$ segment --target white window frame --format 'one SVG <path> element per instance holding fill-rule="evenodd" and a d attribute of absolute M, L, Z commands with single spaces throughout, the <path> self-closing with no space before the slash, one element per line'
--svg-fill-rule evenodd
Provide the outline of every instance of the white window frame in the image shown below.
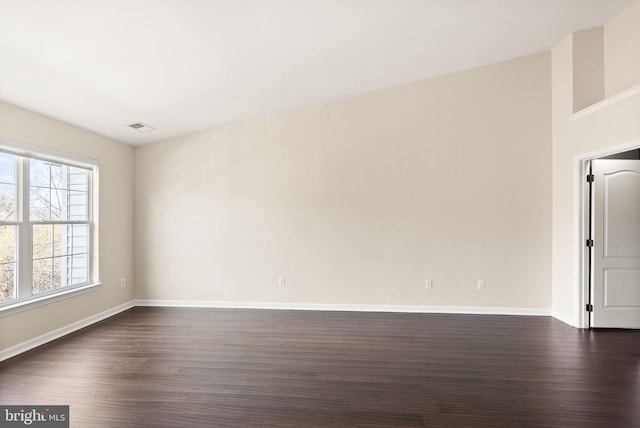
<path fill-rule="evenodd" d="M 17 298 L 0 303 L 0 315 L 7 315 L 15 312 L 49 303 L 90 291 L 100 285 L 99 275 L 98 236 L 98 172 L 99 162 L 95 160 L 28 145 L 0 138 L 0 151 L 17 156 L 16 167 L 16 219 L 12 221 L 0 221 L 0 225 L 14 225 L 18 227 L 16 243 L 17 247 L 17 265 L 15 274 L 17 291 Z M 32 271 L 33 250 L 32 245 L 32 231 L 34 225 L 48 225 L 52 224 L 88 224 L 88 281 L 36 294 L 33 294 Z M 87 221 L 33 221 L 29 217 L 30 208 L 29 199 L 30 186 L 29 179 L 29 159 L 35 159 L 89 170 L 88 185 L 88 216 Z"/>

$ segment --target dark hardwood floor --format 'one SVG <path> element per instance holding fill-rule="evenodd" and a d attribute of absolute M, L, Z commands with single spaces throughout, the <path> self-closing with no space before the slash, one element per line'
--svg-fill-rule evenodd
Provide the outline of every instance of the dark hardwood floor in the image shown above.
<path fill-rule="evenodd" d="M 487 316 L 210 309 L 136 308 L 19 356 L 0 363 L 0 404 L 70 404 L 71 427 L 398 427 L 405 426 L 460 427 L 640 427 L 640 331 L 611 330 L 580 331 L 548 317 Z"/>

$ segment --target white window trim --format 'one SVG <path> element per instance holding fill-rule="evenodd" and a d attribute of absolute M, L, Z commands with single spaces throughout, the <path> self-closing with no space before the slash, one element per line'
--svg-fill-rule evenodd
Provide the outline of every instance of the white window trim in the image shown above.
<path fill-rule="evenodd" d="M 6 302 L 0 304 L 0 317 L 66 299 L 98 289 L 101 284 L 99 272 L 99 211 L 98 207 L 99 201 L 99 160 L 92 159 L 13 141 L 8 139 L 0 138 L 0 150 L 15 155 L 28 158 L 50 161 L 67 165 L 91 170 L 89 186 L 91 193 L 89 200 L 89 216 L 90 220 L 89 237 L 91 247 L 89 261 L 89 281 L 78 285 L 70 286 L 20 299 Z M 18 200 L 21 205 L 22 215 L 17 222 L 6 222 L 25 225 L 30 222 L 23 216 L 27 215 L 28 201 L 24 201 L 23 192 Z M 19 257 L 31 265 L 31 248 L 22 245 Z M 25 185 L 22 172 L 20 167 L 16 173 L 19 186 L 23 187 Z M 22 269 L 18 269 L 17 275 Z"/>

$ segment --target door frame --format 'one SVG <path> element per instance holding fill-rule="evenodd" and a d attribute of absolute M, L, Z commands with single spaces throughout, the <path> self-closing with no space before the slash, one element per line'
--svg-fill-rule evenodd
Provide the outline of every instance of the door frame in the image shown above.
<path fill-rule="evenodd" d="M 589 258 L 589 251 L 586 245 L 586 241 L 590 235 L 590 188 L 587 178 L 590 169 L 591 161 L 603 157 L 633 150 L 640 149 L 640 140 L 635 140 L 576 156 L 574 160 L 574 204 L 575 234 L 579 239 L 575 247 L 577 265 L 574 275 L 576 286 L 574 296 L 578 305 L 578 328 L 590 329 L 590 315 L 585 306 L 590 302 L 590 280 L 591 276 Z"/>

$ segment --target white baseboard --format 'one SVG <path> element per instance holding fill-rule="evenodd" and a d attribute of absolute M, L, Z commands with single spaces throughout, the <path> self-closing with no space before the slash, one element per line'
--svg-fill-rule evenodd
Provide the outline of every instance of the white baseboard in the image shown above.
<path fill-rule="evenodd" d="M 0 351 L 0 362 L 39 346 L 83 328 L 122 312 L 135 306 L 134 301 L 130 301 L 123 304 L 94 315 L 57 329 L 37 337 Z"/>
<path fill-rule="evenodd" d="M 406 313 L 472 314 L 495 315 L 546 316 L 551 316 L 551 310 L 540 308 L 471 307 L 459 306 L 425 306 L 403 305 L 366 305 L 332 304 L 292 303 L 270 303 L 248 302 L 216 301 L 166 300 L 133 300 L 131 301 L 37 337 L 0 351 L 0 362 L 7 359 L 105 319 L 136 306 L 161 307 L 223 308 L 250 309 L 299 310 L 328 311 L 379 312 Z"/>
<path fill-rule="evenodd" d="M 444 306 L 391 305 L 368 305 L 334 304 L 290 303 L 233 302 L 229 301 L 158 300 L 135 300 L 135 306 L 172 307 L 218 308 L 257 309 L 298 310 L 331 311 L 379 312 L 416 313 L 437 313 L 462 314 L 509 315 L 550 316 L 552 311 L 542 308 L 520 308 L 486 307 Z"/>

